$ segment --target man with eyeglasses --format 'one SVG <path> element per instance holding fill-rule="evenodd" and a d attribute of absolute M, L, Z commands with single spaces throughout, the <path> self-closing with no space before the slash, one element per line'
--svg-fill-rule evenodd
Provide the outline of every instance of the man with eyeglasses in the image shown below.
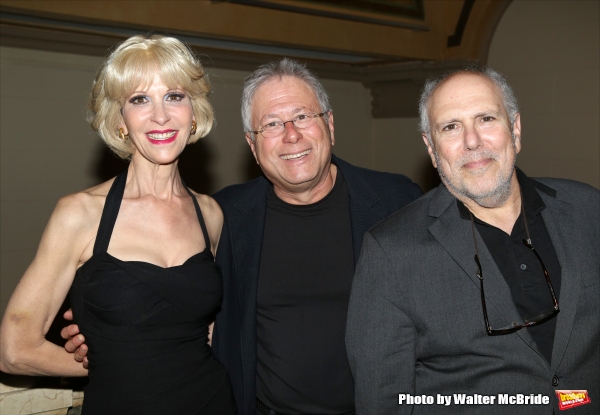
<path fill-rule="evenodd" d="M 355 378 L 357 414 L 558 414 L 559 405 L 555 390 L 586 390 L 591 402 L 577 407 L 571 413 L 600 413 L 600 304 L 598 259 L 600 232 L 599 219 L 600 199 L 598 190 L 582 183 L 557 179 L 532 180 L 514 165 L 521 146 L 521 119 L 512 89 L 495 70 L 471 68 L 427 81 L 420 100 L 421 133 L 434 167 L 438 170 L 443 184 L 369 231 L 365 237 L 350 300 L 346 340 L 351 368 Z"/>
<path fill-rule="evenodd" d="M 213 337 L 213 349 L 230 374 L 240 414 L 320 414 L 340 415 L 354 413 L 354 394 L 353 381 L 346 355 L 344 340 L 347 309 L 353 275 L 364 234 L 369 228 L 420 196 L 420 188 L 405 176 L 377 172 L 353 166 L 333 156 L 334 134 L 334 119 L 326 91 L 316 77 L 302 65 L 289 58 L 260 67 L 246 79 L 242 97 L 242 116 L 248 144 L 264 176 L 243 184 L 228 187 L 213 195 L 224 211 L 225 222 L 216 258 L 222 269 L 224 278 L 224 298 L 221 312 L 217 315 Z"/>

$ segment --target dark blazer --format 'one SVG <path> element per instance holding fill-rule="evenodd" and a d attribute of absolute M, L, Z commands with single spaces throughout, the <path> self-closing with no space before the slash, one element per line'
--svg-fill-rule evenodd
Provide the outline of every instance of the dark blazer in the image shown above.
<path fill-rule="evenodd" d="M 223 272 L 224 293 L 222 307 L 216 318 L 215 329 L 212 340 L 212 347 L 219 360 L 225 365 L 230 375 L 240 415 L 254 415 L 256 411 L 256 367 L 257 363 L 256 310 L 257 289 L 263 233 L 265 223 L 267 192 L 271 184 L 263 176 L 244 184 L 228 186 L 213 196 L 224 212 L 225 220 L 216 258 Z M 332 161 L 342 173 L 347 185 L 349 195 L 355 264 L 358 259 L 364 234 L 371 227 L 420 196 L 421 189 L 405 176 L 378 172 L 353 166 L 333 156 Z"/>
<path fill-rule="evenodd" d="M 479 281 L 476 275 L 475 250 L 470 222 L 461 219 L 454 197 L 441 185 L 374 228 L 366 234 L 353 285 L 349 307 L 346 340 L 349 361 L 355 379 L 357 415 L 417 414 L 546 414 L 559 413 L 555 390 L 588 389 L 592 403 L 568 410 L 570 414 L 600 414 L 600 276 L 598 260 L 600 229 L 599 217 L 600 199 L 598 190 L 578 182 L 556 179 L 541 179 L 534 184 L 547 207 L 541 213 L 561 266 L 561 285 L 556 329 L 551 364 L 542 356 L 527 329 L 506 335 L 489 336 L 484 328 Z M 485 296 L 491 327 L 505 327 L 511 322 L 523 322 L 513 301 L 510 290 L 481 237 L 477 234 L 485 287 Z M 470 405 L 399 405 L 399 393 L 426 395 L 478 394 L 483 395 L 512 394 L 542 394 L 550 397 L 550 405 L 497 405 Z"/>

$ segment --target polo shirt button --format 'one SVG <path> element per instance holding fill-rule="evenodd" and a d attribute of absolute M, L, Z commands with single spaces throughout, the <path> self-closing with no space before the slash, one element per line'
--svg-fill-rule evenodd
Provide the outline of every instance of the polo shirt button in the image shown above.
<path fill-rule="evenodd" d="M 558 386 L 559 382 L 559 380 L 557 376 L 555 376 L 557 375 L 553 376 L 552 381 L 552 385 L 554 386 Z"/>
<path fill-rule="evenodd" d="M 527 268 L 526 264 L 520 264 L 520 269 L 524 271 L 524 270 L 528 269 Z"/>

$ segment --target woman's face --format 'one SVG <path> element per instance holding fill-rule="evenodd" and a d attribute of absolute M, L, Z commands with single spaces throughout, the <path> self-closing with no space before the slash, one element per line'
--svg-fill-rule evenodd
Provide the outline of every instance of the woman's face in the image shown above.
<path fill-rule="evenodd" d="M 177 160 L 187 143 L 192 126 L 193 114 L 192 104 L 188 95 L 181 89 L 171 89 L 166 86 L 159 77 L 155 76 L 153 82 L 147 86 L 139 86 L 125 101 L 122 112 L 125 133 L 129 135 L 135 147 L 132 160 L 141 157 L 155 164 L 169 164 Z"/>

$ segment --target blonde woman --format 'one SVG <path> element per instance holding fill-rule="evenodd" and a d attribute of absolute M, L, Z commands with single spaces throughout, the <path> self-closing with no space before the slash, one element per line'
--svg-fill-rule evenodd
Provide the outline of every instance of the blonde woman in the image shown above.
<path fill-rule="evenodd" d="M 214 200 L 189 190 L 179 175 L 178 160 L 184 148 L 209 132 L 213 122 L 213 110 L 207 98 L 211 88 L 201 64 L 185 45 L 175 38 L 134 36 L 118 46 L 100 69 L 94 83 L 90 101 L 90 123 L 116 155 L 130 160 L 128 169 L 114 179 L 60 200 L 48 223 L 35 258 L 12 295 L 1 325 L 1 371 L 18 374 L 60 376 L 86 376 L 88 371 L 61 347 L 46 341 L 44 336 L 69 291 L 75 320 L 89 347 L 89 384 L 85 390 L 83 414 L 234 414 L 235 406 L 228 376 L 223 366 L 214 358 L 207 342 L 208 326 L 221 302 L 223 280 L 213 258 L 223 223 L 222 212 Z"/>

